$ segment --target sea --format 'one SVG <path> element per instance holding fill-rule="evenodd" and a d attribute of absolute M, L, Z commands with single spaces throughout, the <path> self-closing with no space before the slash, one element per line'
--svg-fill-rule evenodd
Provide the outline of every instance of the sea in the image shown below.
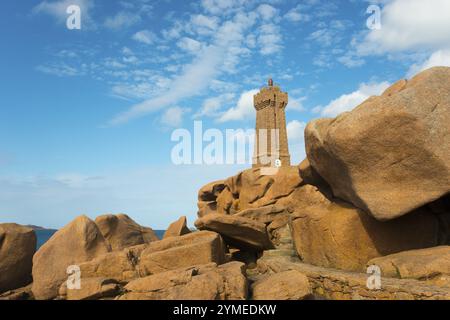
<path fill-rule="evenodd" d="M 37 237 L 37 249 L 38 249 L 44 244 L 57 232 L 57 230 L 45 229 L 38 229 L 40 230 L 35 230 Z M 163 236 L 165 232 L 165 230 L 154 230 L 158 238 L 162 239 Z"/>

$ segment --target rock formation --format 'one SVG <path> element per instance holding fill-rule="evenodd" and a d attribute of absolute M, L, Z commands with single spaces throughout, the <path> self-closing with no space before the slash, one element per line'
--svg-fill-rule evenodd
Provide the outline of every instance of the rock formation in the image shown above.
<path fill-rule="evenodd" d="M 450 112 L 450 67 L 437 67 L 425 71 L 408 81 L 402 81 L 395 84 L 379 97 L 372 97 L 350 112 L 344 113 L 334 119 L 321 119 L 310 122 L 305 131 L 305 143 L 309 162 L 320 175 L 331 187 L 335 196 L 349 202 L 380 220 L 389 220 L 406 214 L 445 195 L 450 192 L 450 143 L 449 134 Z"/>
<path fill-rule="evenodd" d="M 137 245 L 159 240 L 154 231 L 150 228 L 144 228 L 139 225 L 128 216 L 124 214 L 112 215 L 101 215 L 94 220 L 104 238 L 108 241 L 113 251 Z"/>
<path fill-rule="evenodd" d="M 33 258 L 33 267 L 32 271 L 33 277 L 33 283 L 32 290 L 36 299 L 51 299 L 57 297 L 61 284 L 69 277 L 68 268 L 73 265 L 79 264 L 83 262 L 91 260 L 97 256 L 110 251 L 111 247 L 105 239 L 96 224 L 86 216 L 80 216 L 63 228 L 54 234 L 36 253 Z"/>
<path fill-rule="evenodd" d="M 250 168 L 224 180 L 212 182 L 200 189 L 198 196 L 198 219 L 195 224 L 199 231 L 189 232 L 184 217 L 171 224 L 162 240 L 157 239 L 151 229 L 140 226 L 125 215 L 110 215 L 98 217 L 95 222 L 82 215 L 58 231 L 33 257 L 33 285 L 21 288 L 29 281 L 31 255 L 34 251 L 35 240 L 30 230 L 16 226 L 0 227 L 0 290 L 11 290 L 0 295 L 0 299 L 64 299 L 73 300 L 109 299 L 126 300 L 184 299 L 210 300 L 251 299 L 385 299 L 392 300 L 421 299 L 450 299 L 450 68 L 432 68 L 409 80 L 398 81 L 379 97 L 372 97 L 356 108 L 333 119 L 321 119 L 310 122 L 305 131 L 307 158 L 298 166 L 282 166 L 270 176 L 262 172 L 263 167 Z M 70 264 L 79 266 L 81 289 L 72 289 L 67 284 L 67 268 Z M 367 267 L 380 269 L 380 288 L 369 287 Z M 3 277 L 4 271 L 12 277 Z"/>
<path fill-rule="evenodd" d="M 0 224 L 0 293 L 27 285 L 31 282 L 32 259 L 36 249 L 36 236 L 34 231 L 30 228 L 14 224 Z"/>
<path fill-rule="evenodd" d="M 179 219 L 171 224 L 170 225 L 164 234 L 163 239 L 165 239 L 171 237 L 179 236 L 187 234 L 191 232 L 187 226 L 187 220 L 185 216 L 184 216 Z"/>

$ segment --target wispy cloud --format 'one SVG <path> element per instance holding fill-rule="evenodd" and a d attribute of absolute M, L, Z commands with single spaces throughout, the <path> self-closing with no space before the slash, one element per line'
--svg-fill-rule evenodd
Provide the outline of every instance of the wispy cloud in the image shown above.
<path fill-rule="evenodd" d="M 323 107 L 316 107 L 314 111 L 316 112 L 320 112 L 322 116 L 329 117 L 334 117 L 343 112 L 352 110 L 371 96 L 375 95 L 379 95 L 388 88 L 390 84 L 387 82 L 381 82 L 379 83 L 362 83 L 356 91 L 346 94 L 344 94 L 330 102 L 329 104 Z"/>
<path fill-rule="evenodd" d="M 149 30 L 142 30 L 137 32 L 132 36 L 133 40 L 149 45 L 153 44 L 157 39 L 157 37 L 154 32 L 153 32 Z"/>
<path fill-rule="evenodd" d="M 234 65 L 239 63 L 239 57 L 243 52 L 235 49 L 241 47 L 244 40 L 244 35 L 247 29 L 255 23 L 256 15 L 252 14 L 238 13 L 233 19 L 225 22 L 219 27 L 210 44 L 205 45 L 192 62 L 184 66 L 182 73 L 173 78 L 168 90 L 152 98 L 133 106 L 128 110 L 114 117 L 109 123 L 111 125 L 116 125 L 124 123 L 132 119 L 166 107 L 172 105 L 177 105 L 180 100 L 198 95 L 205 91 L 209 86 L 211 82 L 221 74 L 232 69 Z"/>

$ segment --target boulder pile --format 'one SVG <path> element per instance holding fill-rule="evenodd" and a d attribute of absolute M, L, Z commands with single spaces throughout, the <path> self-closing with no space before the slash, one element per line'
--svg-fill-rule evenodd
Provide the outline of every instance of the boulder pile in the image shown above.
<path fill-rule="evenodd" d="M 298 166 L 281 167 L 272 175 L 264 175 L 259 168 L 249 169 L 223 180 L 210 183 L 199 190 L 197 231 L 188 229 L 186 217 L 182 217 L 169 226 L 162 240 L 158 239 L 152 229 L 141 226 L 125 215 L 103 215 L 93 221 L 85 216 L 80 216 L 60 230 L 35 253 L 36 239 L 32 229 L 10 224 L 0 225 L 0 299 L 56 299 L 79 300 L 105 299 L 128 300 L 185 299 L 209 300 L 262 299 L 301 300 L 308 299 L 450 299 L 450 68 L 439 67 L 424 71 L 409 81 L 403 80 L 396 83 L 379 96 L 370 98 L 352 111 L 344 113 L 333 119 L 318 119 L 309 123 L 305 131 L 306 159 Z M 377 289 L 369 285 L 370 270 L 378 270 L 381 277 Z M 78 276 L 79 286 L 73 286 L 73 276 Z"/>

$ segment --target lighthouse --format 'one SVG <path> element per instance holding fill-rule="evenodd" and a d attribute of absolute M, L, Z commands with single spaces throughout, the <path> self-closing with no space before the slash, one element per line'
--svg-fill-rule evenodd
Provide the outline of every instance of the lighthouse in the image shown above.
<path fill-rule="evenodd" d="M 254 106 L 256 110 L 256 121 L 255 142 L 253 162 L 253 167 L 279 167 L 290 166 L 290 156 L 288 146 L 288 141 L 285 114 L 285 109 L 288 103 L 288 93 L 281 91 L 279 86 L 274 85 L 273 80 L 269 78 L 267 86 L 262 88 L 254 97 Z"/>

